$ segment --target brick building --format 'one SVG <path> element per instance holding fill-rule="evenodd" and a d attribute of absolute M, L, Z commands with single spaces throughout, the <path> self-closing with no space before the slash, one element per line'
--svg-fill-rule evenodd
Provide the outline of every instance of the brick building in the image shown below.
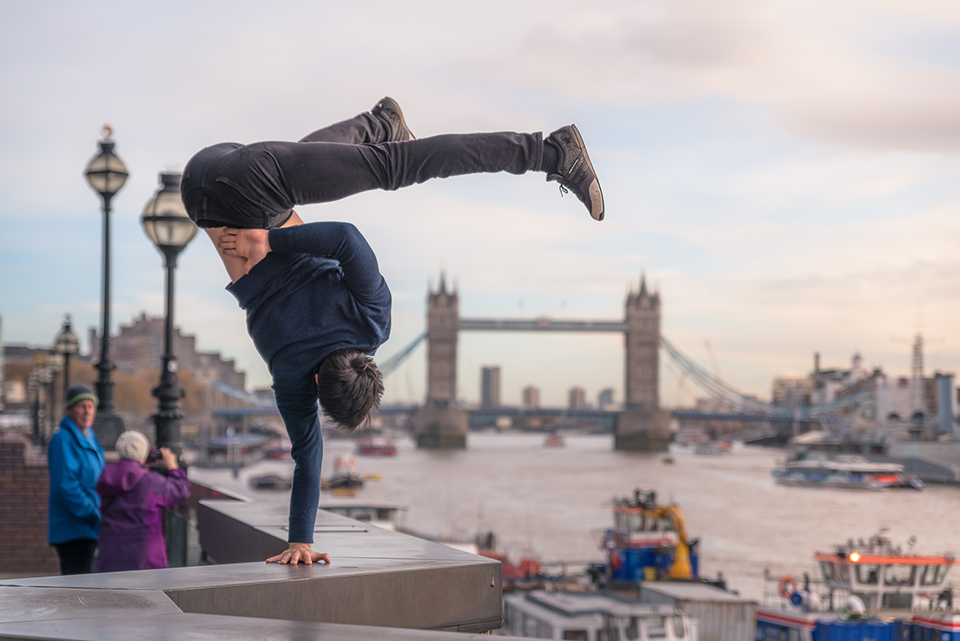
<path fill-rule="evenodd" d="M 214 385 L 218 381 L 238 390 L 246 390 L 245 373 L 237 370 L 235 360 L 223 358 L 220 353 L 197 351 L 196 336 L 183 333 L 174 325 L 172 350 L 177 360 L 179 383 L 186 388 L 191 383 L 188 392 L 192 397 L 189 403 L 181 403 L 185 416 L 183 425 L 198 425 L 209 421 L 210 411 L 214 408 L 228 403 Z M 120 375 L 147 374 L 157 376 L 152 385 L 158 384 L 163 350 L 165 318 L 161 317 L 152 317 L 142 313 L 129 324 L 120 326 L 120 333 L 111 341 L 111 357 Z M 93 347 L 90 359 L 93 363 L 99 361 L 100 335 L 92 327 L 89 331 L 90 343 Z"/>

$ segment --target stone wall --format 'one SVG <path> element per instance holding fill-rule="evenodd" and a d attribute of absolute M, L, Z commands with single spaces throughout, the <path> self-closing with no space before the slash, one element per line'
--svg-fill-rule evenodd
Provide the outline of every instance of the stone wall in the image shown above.
<path fill-rule="evenodd" d="M 47 512 L 49 485 L 49 477 L 46 459 L 42 456 L 25 456 L 25 443 L 20 437 L 1 437 L 0 442 L 0 572 L 7 574 L 59 575 L 59 564 L 55 549 L 47 545 Z"/>

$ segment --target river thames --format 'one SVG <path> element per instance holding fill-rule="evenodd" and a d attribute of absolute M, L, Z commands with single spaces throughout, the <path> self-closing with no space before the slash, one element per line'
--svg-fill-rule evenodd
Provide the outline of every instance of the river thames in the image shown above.
<path fill-rule="evenodd" d="M 565 447 L 544 447 L 544 435 L 470 433 L 466 450 L 420 450 L 408 439 L 399 440 L 397 457 L 358 457 L 360 475 L 380 474 L 380 480 L 368 481 L 356 499 L 406 506 L 401 522 L 407 528 L 430 535 L 472 539 L 478 532 L 494 531 L 498 548 L 516 562 L 520 556 L 535 556 L 544 561 L 603 562 L 592 533 L 611 526 L 611 499 L 631 494 L 635 488 L 656 490 L 660 502 L 671 499 L 681 506 L 690 538 L 699 538 L 700 575 L 711 578 L 722 572 L 730 588 L 751 599 L 762 600 L 764 568 L 776 576 L 820 576 L 812 555 L 849 539 L 865 539 L 886 527 L 895 545 L 915 536 L 917 553 L 960 552 L 960 486 L 928 485 L 924 491 L 904 490 L 876 491 L 778 486 L 769 472 L 786 453 L 780 449 L 742 448 L 724 456 L 701 456 L 674 449 L 672 464 L 663 462 L 665 455 L 614 452 L 611 435 L 567 435 Z M 264 461 L 242 470 L 237 480 L 226 470 L 191 468 L 190 478 L 235 492 L 257 501 L 288 502 L 290 492 L 254 491 L 247 486 L 248 478 L 270 472 L 291 475 L 292 461 Z M 323 476 L 331 475 L 335 456 L 353 454 L 353 441 L 328 438 L 325 444 Z M 313 548 L 323 551 L 322 537 Z"/>

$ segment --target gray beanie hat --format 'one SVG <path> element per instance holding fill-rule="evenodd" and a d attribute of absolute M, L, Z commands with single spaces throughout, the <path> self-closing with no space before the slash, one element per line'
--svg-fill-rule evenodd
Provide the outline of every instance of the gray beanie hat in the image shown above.
<path fill-rule="evenodd" d="M 125 431 L 120 435 L 115 444 L 115 448 L 121 459 L 141 461 L 147 456 L 150 445 L 148 440 L 142 433 L 134 431 Z"/>
<path fill-rule="evenodd" d="M 65 397 L 65 408 L 68 409 L 75 404 L 83 400 L 91 400 L 95 405 L 99 405 L 99 400 L 93 390 L 88 386 L 84 384 L 76 384 L 71 386 L 66 390 Z"/>

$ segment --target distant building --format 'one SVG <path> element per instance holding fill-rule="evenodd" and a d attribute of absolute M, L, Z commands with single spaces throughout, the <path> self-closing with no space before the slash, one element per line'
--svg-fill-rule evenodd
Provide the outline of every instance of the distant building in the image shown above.
<path fill-rule="evenodd" d="M 235 360 L 225 359 L 217 352 L 201 352 L 196 350 L 196 336 L 182 333 L 176 325 L 173 329 L 172 351 L 176 357 L 181 386 L 185 383 L 185 373 L 192 381 L 192 412 L 186 412 L 186 403 L 181 404 L 184 409 L 186 423 L 198 424 L 209 420 L 211 410 L 225 402 L 223 396 L 214 386 L 214 382 L 221 382 L 235 389 L 244 390 L 246 386 L 245 373 L 236 369 Z M 159 383 L 160 367 L 162 362 L 165 322 L 164 317 L 151 317 L 143 313 L 128 325 L 121 325 L 119 334 L 111 339 L 111 357 L 119 374 L 130 374 L 155 372 Z M 97 331 L 91 327 L 89 334 L 93 352 L 89 360 L 95 362 L 99 361 L 100 340 Z M 147 417 L 139 417 L 142 422 Z"/>
<path fill-rule="evenodd" d="M 911 376 L 890 378 L 879 368 L 869 370 L 863 366 L 862 356 L 857 352 L 852 356 L 850 368 L 822 368 L 819 352 L 814 354 L 813 371 L 806 377 L 780 377 L 773 381 L 773 403 L 785 407 L 801 407 L 836 402 L 860 393 L 864 395 L 856 406 L 844 411 L 850 420 L 855 419 L 882 427 L 909 429 L 919 438 L 924 431 L 934 435 L 939 403 L 937 377 L 923 376 L 923 338 L 918 336 L 914 343 Z"/>
<path fill-rule="evenodd" d="M 783 407 L 798 408 L 810 405 L 813 382 L 810 376 L 804 377 L 778 377 L 773 380 L 772 399 L 773 404 Z"/>
<path fill-rule="evenodd" d="M 540 389 L 531 385 L 526 387 L 522 391 L 522 405 L 524 409 L 540 409 Z"/>
<path fill-rule="evenodd" d="M 485 409 L 500 407 L 501 403 L 500 386 L 500 369 L 497 365 L 492 367 L 483 367 L 481 373 L 481 407 Z"/>
<path fill-rule="evenodd" d="M 599 393 L 598 396 L 597 406 L 599 410 L 604 410 L 610 407 L 614 406 L 614 390 L 611 388 L 606 388 Z"/>
<path fill-rule="evenodd" d="M 581 387 L 577 386 L 570 389 L 568 393 L 568 409 L 575 410 L 586 409 L 587 406 L 586 401 L 586 395 L 585 390 Z"/>
<path fill-rule="evenodd" d="M 852 356 L 850 369 L 820 369 L 820 353 L 814 353 L 814 370 L 811 376 L 812 388 L 810 395 L 810 404 L 814 405 L 831 402 L 837 398 L 842 392 L 847 390 L 870 377 L 871 373 L 862 367 L 862 356 L 858 352 Z"/>

